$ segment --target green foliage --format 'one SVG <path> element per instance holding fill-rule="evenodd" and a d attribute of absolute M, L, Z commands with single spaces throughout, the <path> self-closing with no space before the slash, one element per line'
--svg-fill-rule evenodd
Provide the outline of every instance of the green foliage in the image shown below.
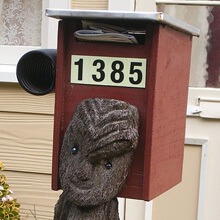
<path fill-rule="evenodd" d="M 17 201 L 16 199 L 15 199 L 11 196 L 12 192 L 9 188 L 9 184 L 7 184 L 6 180 L 6 176 L 0 173 L 0 220 L 20 220 L 20 205 Z M 0 171 L 4 170 L 3 169 L 3 165 L 1 161 L 0 162 Z"/>

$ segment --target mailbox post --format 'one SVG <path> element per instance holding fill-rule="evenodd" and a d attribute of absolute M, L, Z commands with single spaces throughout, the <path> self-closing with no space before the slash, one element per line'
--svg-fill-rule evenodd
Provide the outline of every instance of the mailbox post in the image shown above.
<path fill-rule="evenodd" d="M 151 200 L 169 189 L 181 181 L 182 172 L 186 111 L 192 40 L 192 36 L 198 36 L 200 32 L 196 28 L 174 19 L 165 14 L 157 12 L 153 13 L 125 12 L 66 10 L 47 9 L 46 14 L 47 16 L 59 19 L 56 81 L 55 100 L 54 139 L 53 154 L 52 187 L 55 191 L 60 188 L 58 172 L 60 150 L 66 129 L 77 106 L 81 101 L 90 98 L 105 98 L 125 101 L 137 107 L 140 115 L 139 136 L 139 142 L 135 154 L 132 166 L 124 188 L 118 196 L 129 198 Z M 135 32 L 138 36 L 138 42 L 133 44 L 116 42 L 80 41 L 75 36 L 76 31 L 81 30 L 83 21 L 103 23 L 109 25 L 116 25 Z"/>

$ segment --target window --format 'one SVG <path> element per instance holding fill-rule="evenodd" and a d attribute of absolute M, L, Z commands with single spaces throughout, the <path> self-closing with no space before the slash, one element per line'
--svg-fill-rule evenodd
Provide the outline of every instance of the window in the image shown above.
<path fill-rule="evenodd" d="M 200 38 L 193 38 L 193 44 L 191 64 L 190 83 L 190 87 L 209 87 L 220 88 L 220 61 L 219 63 L 220 55 L 220 43 L 219 39 L 220 35 L 219 29 L 220 9 L 219 5 L 217 6 L 203 5 L 200 0 L 200 5 L 174 5 L 158 4 L 157 11 L 162 11 L 189 24 L 190 24 L 200 29 Z"/>
<path fill-rule="evenodd" d="M 5 45 L 28 46 L 39 46 L 41 43 L 41 31 L 42 15 L 41 17 L 42 11 L 42 0 L 29 1 L 25 0 L 2 0 L 0 8 L 1 8 L 0 21 L 0 45 Z"/>
<path fill-rule="evenodd" d="M 17 82 L 17 79 L 15 75 L 16 65 L 21 56 L 25 53 L 31 50 L 43 48 L 56 48 L 57 28 L 57 20 L 55 19 L 47 18 L 45 15 L 45 8 L 69 8 L 69 0 L 37 0 L 33 1 L 25 0 L 0 0 L 0 82 Z"/>

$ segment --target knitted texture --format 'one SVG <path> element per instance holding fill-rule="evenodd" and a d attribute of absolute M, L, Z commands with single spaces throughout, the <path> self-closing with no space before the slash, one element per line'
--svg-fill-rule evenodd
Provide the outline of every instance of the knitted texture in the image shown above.
<path fill-rule="evenodd" d="M 138 124 L 139 118 L 137 108 L 125 102 L 119 100 L 94 98 L 85 100 L 79 104 L 67 129 L 64 138 L 60 156 L 60 179 L 63 192 L 55 208 L 55 220 L 75 219 L 92 220 L 118 220 L 118 204 L 116 196 L 123 186 L 127 177 L 132 160 L 133 153 L 138 144 Z"/>

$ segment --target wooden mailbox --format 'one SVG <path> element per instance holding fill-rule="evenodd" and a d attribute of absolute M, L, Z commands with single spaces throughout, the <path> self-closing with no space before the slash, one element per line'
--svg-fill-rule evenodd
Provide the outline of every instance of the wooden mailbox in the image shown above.
<path fill-rule="evenodd" d="M 163 13 L 152 13 L 70 10 L 46 9 L 47 16 L 60 19 L 58 33 L 57 63 L 55 97 L 54 141 L 53 152 L 52 187 L 55 191 L 60 188 L 58 170 L 60 149 L 65 131 L 77 106 L 82 100 L 90 98 L 106 98 L 123 100 L 137 107 L 140 115 L 139 140 L 131 170 L 124 188 L 118 196 L 122 197 L 146 200 L 150 200 L 166 191 L 181 181 L 182 171 L 186 114 L 188 84 L 191 54 L 192 36 L 200 34 L 198 29 L 174 19 Z M 76 39 L 75 32 L 82 29 L 82 21 L 96 22 L 108 25 L 116 25 L 124 28 L 137 36 L 138 43 L 103 42 L 97 41 L 81 41 Z"/>

